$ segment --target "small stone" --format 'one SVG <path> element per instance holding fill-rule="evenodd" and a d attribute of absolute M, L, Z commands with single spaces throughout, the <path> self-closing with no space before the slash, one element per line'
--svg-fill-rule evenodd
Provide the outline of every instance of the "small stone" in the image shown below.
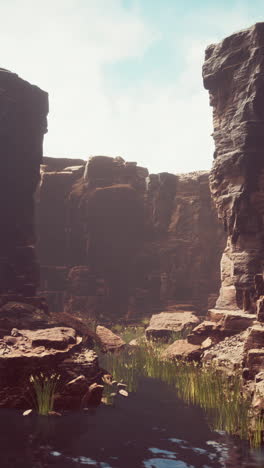
<path fill-rule="evenodd" d="M 31 409 L 29 409 L 23 412 L 23 416 L 28 416 L 32 414 L 33 410 Z"/>
<path fill-rule="evenodd" d="M 48 414 L 50 416 L 54 416 L 58 417 L 62 416 L 62 414 L 58 412 L 54 411 L 49 411 Z"/>
<path fill-rule="evenodd" d="M 123 387 L 123 389 L 127 388 L 127 385 L 123 383 L 119 383 L 121 382 L 117 383 L 117 388 L 118 386 L 121 390 Z"/>
<path fill-rule="evenodd" d="M 22 336 L 18 329 L 17 328 L 13 328 L 11 331 L 11 336 L 15 337 Z"/>
<path fill-rule="evenodd" d="M 201 345 L 202 350 L 203 349 L 207 349 L 211 347 L 214 343 L 212 339 L 209 337 L 203 341 Z"/>
<path fill-rule="evenodd" d="M 128 397 L 128 392 L 126 390 L 122 389 L 121 390 L 120 389 L 118 393 L 125 397 Z"/>

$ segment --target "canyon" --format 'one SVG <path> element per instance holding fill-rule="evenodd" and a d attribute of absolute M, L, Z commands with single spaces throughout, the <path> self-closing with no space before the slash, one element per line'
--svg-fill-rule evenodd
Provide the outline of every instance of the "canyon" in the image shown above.
<path fill-rule="evenodd" d="M 75 396 L 78 388 L 82 395 L 90 383 L 101 384 L 102 372 L 92 348 L 92 342 L 101 340 L 91 328 L 93 323 L 107 325 L 123 320 L 137 322 L 153 314 L 161 320 L 160 330 L 170 328 L 161 321 L 169 316 L 188 317 L 193 329 L 187 336 L 177 340 L 164 352 L 164 357 L 214 361 L 233 372 L 238 369 L 257 406 L 263 409 L 264 363 L 264 231 L 263 88 L 264 65 L 263 61 L 264 23 L 259 23 L 248 29 L 237 33 L 206 49 L 203 73 L 204 86 L 209 92 L 213 115 L 215 150 L 212 170 L 186 174 L 152 174 L 135 162 L 126 162 L 122 157 L 94 156 L 85 161 L 81 159 L 42 157 L 43 136 L 47 130 L 48 94 L 8 71 L 0 68 L 0 90 L 1 206 L 2 224 L 0 250 L 0 374 L 1 378 L 0 405 L 23 407 L 27 397 L 20 392 L 35 369 L 55 367 L 64 380 L 63 401 L 57 405 L 78 407 L 81 399 Z M 158 334 L 153 328 L 147 335 Z M 152 317 L 150 324 L 159 320 Z"/>
<path fill-rule="evenodd" d="M 94 156 L 87 161 L 64 160 L 44 158 L 41 168 L 41 180 L 37 195 L 37 227 L 38 239 L 37 248 L 41 269 L 41 285 L 40 294 L 47 297 L 51 309 L 58 311 L 64 310 L 73 315 L 84 309 L 87 316 L 117 319 L 121 317 L 138 318 L 165 307 L 193 308 L 203 315 L 209 306 L 214 306 L 220 284 L 220 258 L 226 239 L 211 199 L 209 187 L 209 174 L 205 172 L 177 175 L 167 173 L 149 174 L 147 169 L 139 166 L 134 162 L 126 162 L 120 157 Z"/>

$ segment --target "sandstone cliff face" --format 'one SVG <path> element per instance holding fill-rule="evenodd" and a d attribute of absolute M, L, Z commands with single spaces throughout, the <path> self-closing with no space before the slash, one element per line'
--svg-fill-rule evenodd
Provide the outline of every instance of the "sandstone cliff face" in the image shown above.
<path fill-rule="evenodd" d="M 72 160 L 65 160 L 63 166 L 60 159 L 45 158 L 38 195 L 37 219 L 38 229 L 38 249 L 41 266 L 41 293 L 48 296 L 51 309 L 76 314 L 82 311 L 99 316 L 142 315 L 156 308 L 178 302 L 195 305 L 201 312 L 207 307 L 208 295 L 213 302 L 219 288 L 219 261 L 225 238 L 211 201 L 207 172 L 179 175 L 165 173 L 150 176 L 147 170 L 120 158 L 98 156 L 90 159 L 85 166 L 78 161 L 78 166 L 72 166 Z"/>
<path fill-rule="evenodd" d="M 34 246 L 35 241 L 34 228 L 34 194 L 39 178 L 39 169 L 42 158 L 42 148 L 43 136 L 47 130 L 48 96 L 45 92 L 23 80 L 15 74 L 0 68 L 0 150 L 1 154 L 0 161 L 1 166 L 0 177 L 0 207 L 1 219 L 0 242 L 0 299 L 1 305 L 6 301 L 3 297 L 9 295 L 25 297 L 34 295 L 39 282 L 39 270 L 36 262 Z"/>
<path fill-rule="evenodd" d="M 215 149 L 215 158 L 210 178 L 210 185 L 219 216 L 223 221 L 227 234 L 227 244 L 221 259 L 221 291 L 217 303 L 217 309 L 240 309 L 256 312 L 256 301 L 259 296 L 264 294 L 263 271 L 264 249 L 264 229 L 263 225 L 264 203 L 264 160 L 263 156 L 264 142 L 264 67 L 263 63 L 264 23 L 259 23 L 251 28 L 235 34 L 225 39 L 221 43 L 207 47 L 203 71 L 204 85 L 209 91 L 213 114 Z"/>
<path fill-rule="evenodd" d="M 88 384 L 97 378 L 99 369 L 96 355 L 90 350 L 92 335 L 85 325 L 78 327 L 87 338 L 83 338 L 72 328 L 57 325 L 47 313 L 47 306 L 45 299 L 34 296 L 39 283 L 39 267 L 35 255 L 35 239 L 34 194 L 40 178 L 40 167 L 42 160 L 42 150 L 43 136 L 47 129 L 48 95 L 36 87 L 21 79 L 16 75 L 0 68 L 0 139 L 1 163 L 0 179 L 0 209 L 1 219 L 0 242 L 0 407 L 27 408 L 34 389 L 28 390 L 30 375 L 43 372 L 45 376 L 56 373 L 61 375 L 62 391 L 55 403 L 58 407 L 69 408 L 80 408 L 80 400 L 84 393 L 94 395 Z M 46 195 L 47 209 L 56 203 L 52 175 L 48 180 L 48 191 Z M 73 380 L 82 380 L 84 388 L 76 390 Z M 56 218 L 46 229 L 56 232 Z M 56 317 L 57 321 L 66 321 L 65 317 Z M 56 237 L 53 252 L 57 248 Z M 61 191 L 66 186 L 61 183 Z M 54 256 L 56 261 L 62 258 Z"/>

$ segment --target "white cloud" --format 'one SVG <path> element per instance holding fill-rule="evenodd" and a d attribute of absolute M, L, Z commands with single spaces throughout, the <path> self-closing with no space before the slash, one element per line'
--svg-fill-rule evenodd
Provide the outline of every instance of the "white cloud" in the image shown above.
<path fill-rule="evenodd" d="M 48 91 L 50 95 L 49 133 L 45 138 L 45 154 L 52 156 L 86 157 L 92 154 L 122 155 L 126 160 L 135 160 L 146 166 L 153 172 L 162 171 L 179 172 L 210 168 L 213 151 L 211 117 L 207 93 L 202 87 L 201 68 L 205 46 L 215 39 L 210 35 L 199 38 L 193 30 L 190 37 L 180 39 L 175 36 L 175 44 L 181 47 L 185 57 L 184 67 L 176 80 L 168 85 L 152 81 L 151 76 L 134 86 L 123 89 L 111 89 L 106 81 L 104 65 L 117 63 L 125 59 L 143 57 L 148 48 L 162 36 L 162 32 L 143 21 L 138 3 L 134 9 L 126 10 L 119 0 L 10 0 L 0 0 L 1 26 L 1 66 L 13 70 L 26 79 Z M 219 30 L 223 31 L 223 36 L 247 24 L 247 11 L 239 15 L 233 10 L 228 17 L 218 16 L 215 11 L 207 18 L 195 16 L 191 21 L 215 21 L 216 39 L 219 39 Z"/>

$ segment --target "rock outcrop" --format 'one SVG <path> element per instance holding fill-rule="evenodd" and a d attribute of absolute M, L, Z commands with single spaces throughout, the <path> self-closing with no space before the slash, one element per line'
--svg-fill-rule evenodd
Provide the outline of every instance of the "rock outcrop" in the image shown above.
<path fill-rule="evenodd" d="M 213 167 L 210 177 L 210 186 L 219 216 L 223 221 L 227 234 L 227 244 L 222 257 L 221 266 L 221 290 L 216 307 L 222 309 L 240 309 L 252 312 L 256 312 L 256 300 L 264 291 L 263 271 L 264 241 L 263 215 L 264 211 L 264 167 L 263 150 L 264 146 L 263 99 L 263 82 L 264 70 L 262 53 L 264 41 L 264 23 L 259 23 L 251 28 L 232 35 L 218 44 L 209 46 L 206 50 L 205 61 L 203 68 L 204 87 L 210 92 L 210 102 L 213 107 L 213 114 L 215 150 Z"/>
<path fill-rule="evenodd" d="M 171 303 L 182 303 L 182 310 L 190 310 L 190 303 L 203 313 L 209 300 L 210 307 L 214 306 L 220 282 L 219 275 L 219 259 L 226 239 L 212 204 L 209 190 L 208 173 L 204 172 L 179 175 L 165 173 L 148 175 L 147 169 L 138 167 L 136 163 L 125 162 L 122 158 L 97 156 L 90 159 L 86 165 L 80 161 L 73 167 L 73 161 L 45 158 L 38 195 L 37 219 L 38 229 L 38 250 L 41 266 L 41 293 L 47 296 L 51 310 L 60 311 L 64 310 L 70 314 L 77 315 L 82 311 L 92 316 L 114 318 L 125 315 L 134 317 L 160 310 Z"/>
<path fill-rule="evenodd" d="M 1 166 L 0 187 L 0 205 L 1 221 L 0 244 L 0 300 L 1 304 L 8 301 L 8 294 L 24 297 L 30 297 L 34 296 L 39 283 L 39 270 L 35 255 L 34 245 L 35 241 L 34 216 L 34 193 L 39 180 L 39 168 L 42 161 L 42 147 L 43 137 L 47 130 L 48 97 L 47 93 L 23 80 L 15 74 L 0 68 L 0 162 Z"/>
<path fill-rule="evenodd" d="M 90 384 L 101 375 L 96 354 L 91 350 L 82 350 L 82 337 L 78 336 L 75 330 L 67 327 L 54 327 L 47 329 L 39 329 L 34 331 L 13 329 L 10 336 L 4 336 L 0 341 L 0 407 L 26 408 L 30 405 L 34 405 L 34 392 L 30 384 L 30 376 L 40 376 L 40 371 L 49 380 L 54 373 L 60 377 L 59 391 L 56 400 L 56 408 L 80 408 L 83 395 L 87 392 Z M 73 378 L 77 379 L 80 375 L 85 378 L 86 386 L 77 394 L 74 388 L 69 385 Z"/>
<path fill-rule="evenodd" d="M 197 354 L 206 363 L 215 363 L 219 368 L 231 373 L 237 372 L 242 375 L 253 397 L 253 405 L 263 411 L 264 405 L 263 381 L 264 357 L 264 228 L 263 220 L 264 208 L 264 120 L 263 116 L 264 90 L 264 62 L 263 58 L 264 36 L 264 23 L 259 23 L 248 29 L 237 33 L 206 49 L 203 71 L 204 85 L 209 91 L 213 114 L 215 150 L 213 167 L 210 176 L 210 187 L 219 217 L 222 221 L 227 235 L 227 243 L 222 255 L 221 266 L 221 283 L 220 294 L 214 308 L 210 308 L 206 320 L 193 329 L 186 340 L 175 341 L 164 353 L 164 357 L 183 359 L 197 359 Z"/>
<path fill-rule="evenodd" d="M 191 330 L 193 328 L 199 323 L 199 319 L 191 312 L 185 311 L 183 312 L 177 311 L 173 312 L 162 312 L 158 314 L 152 315 L 149 325 L 145 331 L 147 339 L 152 340 L 162 340 L 167 341 L 172 338 L 176 334 L 180 335 Z"/>
<path fill-rule="evenodd" d="M 226 334 L 235 335 L 217 344 L 205 353 L 205 359 L 220 361 L 232 369 L 244 367 L 243 373 L 244 379 L 254 379 L 255 375 L 263 371 L 264 361 L 263 308 L 264 282 L 264 226 L 263 222 L 264 206 L 264 115 L 263 111 L 264 95 L 264 64 L 263 57 L 264 35 L 264 23 L 257 23 L 252 27 L 232 35 L 218 44 L 210 45 L 206 50 L 203 71 L 204 87 L 209 90 L 211 104 L 213 108 L 213 115 L 215 150 L 213 168 L 210 175 L 210 186 L 219 216 L 222 220 L 227 234 L 227 243 L 221 259 L 221 287 L 215 310 L 210 311 L 209 319 L 215 321 Z M 195 329 L 190 341 L 194 343 Z"/>
<path fill-rule="evenodd" d="M 65 388 L 63 394 L 67 401 L 67 406 L 79 404 L 77 397 L 67 390 L 67 383 L 83 374 L 89 383 L 94 382 L 99 369 L 96 355 L 89 349 L 92 336 L 88 329 L 81 337 L 73 328 L 63 326 L 59 327 L 49 314 L 46 299 L 36 296 L 36 290 L 39 285 L 39 266 L 35 254 L 34 194 L 40 179 L 40 166 L 42 162 L 42 149 L 43 137 L 47 130 L 48 96 L 45 92 L 23 80 L 13 73 L 0 68 L 0 162 L 1 166 L 0 177 L 0 211 L 1 221 L 0 244 L 0 407 L 28 407 L 30 398 L 29 377 L 43 372 L 44 378 L 50 378 L 55 373 L 60 375 L 62 384 Z M 63 407 L 62 394 L 56 399 L 56 404 Z M 90 390 L 87 383 L 86 393 Z M 52 195 L 52 183 L 49 190 Z"/>

